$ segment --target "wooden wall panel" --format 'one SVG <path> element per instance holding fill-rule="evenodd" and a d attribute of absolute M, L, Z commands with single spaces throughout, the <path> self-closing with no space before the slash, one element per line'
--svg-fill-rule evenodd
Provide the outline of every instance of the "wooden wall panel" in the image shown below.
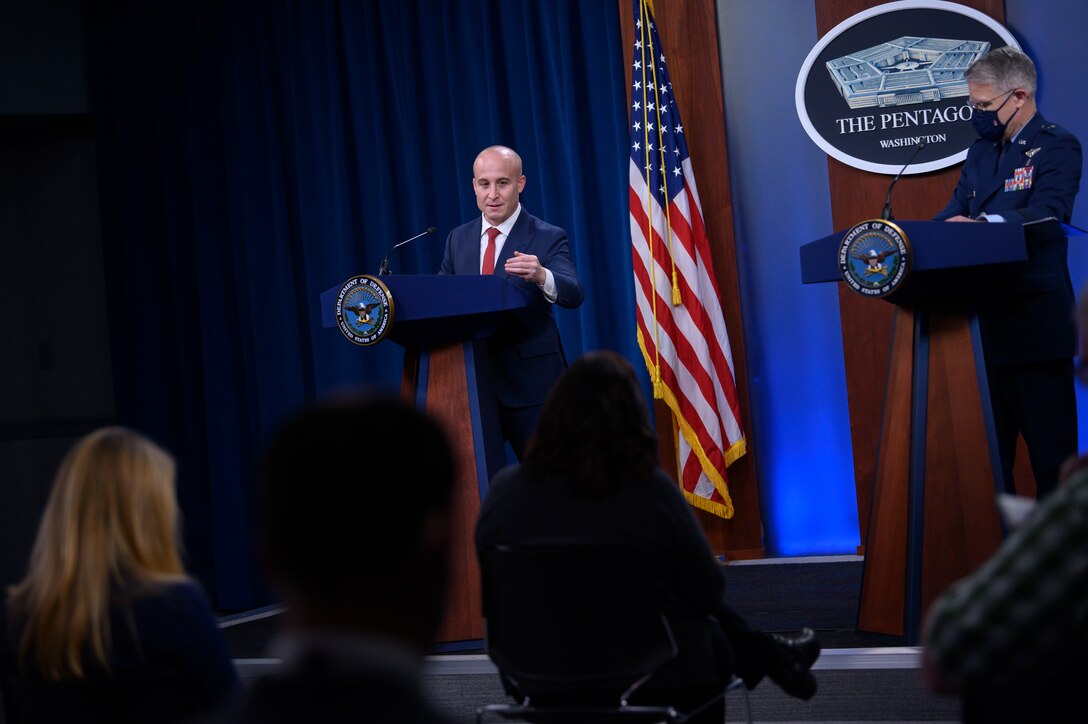
<path fill-rule="evenodd" d="M 728 484 L 736 512 L 729 521 L 695 510 L 716 552 L 732 558 L 758 558 L 764 555 L 755 462 L 759 442 L 753 439 L 750 424 L 749 399 L 733 225 L 715 7 L 715 0 L 657 0 L 654 4 L 655 18 L 668 63 L 670 77 L 684 127 L 701 201 L 733 356 L 742 420 L 747 436 L 747 453 L 728 469 Z M 619 0 L 628 95 L 630 91 L 630 56 L 634 40 L 634 24 L 631 0 Z M 673 439 L 667 425 L 658 424 L 665 469 L 675 475 Z M 668 409 L 659 403 L 654 409 L 660 421 L 672 419 Z"/>
<path fill-rule="evenodd" d="M 840 285 L 839 294 L 841 319 L 860 534 L 863 546 L 867 537 L 883 402 L 882 396 L 869 394 L 872 389 L 884 389 L 888 371 L 892 306 L 863 298 Z M 891 177 L 855 169 L 829 157 L 828 164 L 834 231 L 843 230 L 863 220 L 880 216 Z M 897 184 L 893 199 L 893 214 L 900 219 L 930 219 L 945 206 L 958 179 L 959 165 L 939 172 L 902 177 Z M 874 0 L 815 0 L 818 37 L 822 37 L 842 21 L 866 9 L 884 3 Z M 964 0 L 962 4 L 986 13 L 1000 22 L 1004 20 L 1004 0 Z"/>

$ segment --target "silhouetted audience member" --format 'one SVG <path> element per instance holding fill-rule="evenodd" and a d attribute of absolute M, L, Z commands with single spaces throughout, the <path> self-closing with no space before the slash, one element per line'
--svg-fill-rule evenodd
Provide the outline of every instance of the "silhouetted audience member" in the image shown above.
<path fill-rule="evenodd" d="M 419 411 L 395 399 L 360 397 L 325 402 L 309 407 L 288 421 L 272 441 L 265 457 L 259 494 L 258 547 L 286 607 L 284 629 L 271 651 L 284 660 L 281 671 L 257 681 L 233 721 L 272 724 L 280 722 L 367 722 L 371 724 L 436 724 L 446 720 L 426 702 L 419 680 L 422 657 L 433 643 L 441 617 L 447 575 L 454 465 L 448 442 L 439 426 Z"/>
<path fill-rule="evenodd" d="M 1061 465 L 1061 484 L 1035 507 L 986 563 L 941 594 L 928 609 L 924 633 L 926 674 L 930 687 L 937 691 L 961 696 L 964 718 L 967 722 L 1078 721 L 1083 716 L 1082 687 L 1088 679 L 1088 659 L 1084 656 L 1088 642 L 1088 456 L 1072 456 Z M 1085 364 L 1088 359 L 1088 290 L 1081 292 L 1078 308 L 1080 335 L 1080 361 L 1077 371 L 1081 383 L 1088 383 Z"/>
<path fill-rule="evenodd" d="M 629 547 L 645 560 L 659 602 L 676 636 L 680 655 L 649 682 L 642 702 L 690 707 L 722 690 L 735 673 L 751 688 L 767 675 L 792 696 L 808 699 L 814 695 L 817 683 L 810 670 L 821 648 L 810 628 L 794 638 L 753 631 L 726 603 L 726 578 L 699 524 L 677 486 L 658 466 L 657 443 L 632 365 L 612 352 L 595 352 L 578 358 L 558 381 L 546 403 L 524 464 L 501 471 L 495 478 L 483 503 L 476 530 L 477 552 L 500 546 L 526 547 L 562 544 L 596 544 Z M 707 712 L 707 719 L 721 721 L 721 708 Z"/>
<path fill-rule="evenodd" d="M 174 462 L 170 455 L 141 435 L 124 428 L 110 426 L 84 437 L 68 452 L 59 469 L 34 542 L 26 578 L 8 590 L 0 663 L 5 679 L 5 691 L 19 678 L 73 685 L 39 689 L 65 700 L 78 682 L 85 693 L 114 684 L 118 677 L 139 675 L 149 688 L 154 674 L 176 681 L 182 695 L 194 704 L 186 715 L 210 711 L 226 702 L 239 688 L 239 681 L 204 592 L 185 574 L 179 554 Z M 80 721 L 122 721 L 126 701 L 105 702 L 103 711 L 82 711 Z M 167 722 L 180 713 L 149 709 L 139 720 Z"/>

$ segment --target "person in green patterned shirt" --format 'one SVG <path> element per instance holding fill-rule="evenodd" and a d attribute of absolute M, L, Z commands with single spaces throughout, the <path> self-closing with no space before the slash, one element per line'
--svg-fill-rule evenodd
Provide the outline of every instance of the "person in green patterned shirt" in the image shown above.
<path fill-rule="evenodd" d="M 923 632 L 925 673 L 929 686 L 937 692 L 957 694 L 962 698 L 964 721 L 1084 721 L 1086 715 L 1082 693 L 1088 685 L 1088 455 L 1070 457 L 1062 466 L 1059 489 L 1041 501 L 984 565 L 946 590 L 929 608 Z M 1086 385 L 1088 380 L 1088 314 L 1088 288 L 1079 300 L 1080 352 L 1076 377 Z"/>

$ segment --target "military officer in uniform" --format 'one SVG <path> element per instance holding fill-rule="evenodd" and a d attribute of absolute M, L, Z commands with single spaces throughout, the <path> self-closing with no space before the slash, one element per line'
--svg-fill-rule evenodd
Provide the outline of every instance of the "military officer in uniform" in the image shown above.
<path fill-rule="evenodd" d="M 1067 240 L 1057 223 L 1035 225 L 1029 236 L 1029 257 L 979 301 L 979 318 L 998 445 L 1006 487 L 1010 487 L 1018 434 L 1025 438 L 1040 498 L 1056 486 L 1061 462 L 1078 449 L 1073 367 L 1077 339 L 1072 312 L 1075 297 L 1067 265 Z M 1044 119 L 1035 106 L 1036 72 L 1032 59 L 1017 49 L 1002 46 L 979 58 L 966 72 L 973 124 L 980 137 L 970 148 L 951 201 L 936 219 L 949 221 L 1028 224 L 1052 218 L 1068 224 L 1080 181 L 1082 161 L 1081 145 L 1071 133 Z"/>

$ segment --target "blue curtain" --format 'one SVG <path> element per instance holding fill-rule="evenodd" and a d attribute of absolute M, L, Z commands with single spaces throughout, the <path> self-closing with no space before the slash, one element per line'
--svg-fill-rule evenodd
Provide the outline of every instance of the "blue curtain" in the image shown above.
<path fill-rule="evenodd" d="M 87 1 L 83 13 L 99 164 L 113 359 L 120 420 L 152 435 L 176 454 L 189 564 L 222 610 L 238 610 L 269 602 L 250 551 L 250 501 L 254 466 L 266 438 L 286 414 L 307 399 L 350 385 L 398 386 L 403 351 L 390 343 L 359 349 L 322 324 L 317 295 L 357 273 L 374 273 L 390 244 L 433 225 L 439 233 L 400 250 L 392 260 L 393 273 L 433 273 L 440 264 L 445 233 L 478 213 L 470 185 L 472 160 L 481 148 L 498 142 L 520 151 L 529 181 L 521 201 L 529 211 L 567 229 L 588 296 L 582 309 L 557 313 L 568 357 L 595 348 L 616 349 L 638 362 L 634 334 L 627 204 L 626 112 L 618 8 L 614 0 L 252 0 Z M 373 451 L 359 450 L 360 476 Z M 381 512 L 360 510 L 359 525 Z"/>

